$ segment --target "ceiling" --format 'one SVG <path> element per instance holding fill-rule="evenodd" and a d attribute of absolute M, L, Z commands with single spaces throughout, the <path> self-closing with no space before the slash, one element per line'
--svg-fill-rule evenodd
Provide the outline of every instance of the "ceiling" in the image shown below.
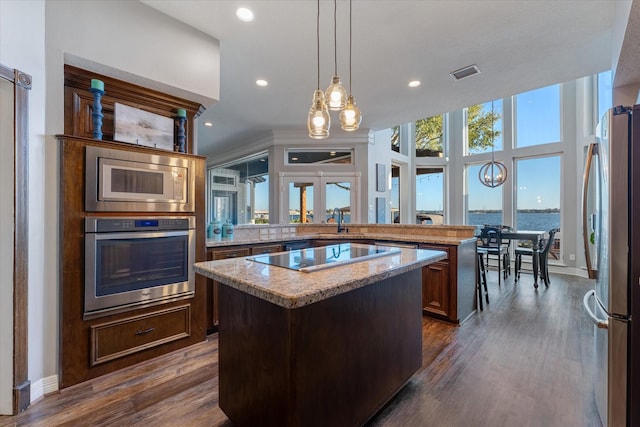
<path fill-rule="evenodd" d="M 363 114 L 361 128 L 377 130 L 418 119 L 596 73 L 612 68 L 612 28 L 615 18 L 617 0 L 353 0 L 352 93 Z M 257 140 L 273 129 L 297 129 L 306 133 L 306 118 L 317 83 L 316 30 L 316 0 L 141 0 L 146 4 L 219 40 L 221 52 L 220 100 L 202 114 L 198 131 L 199 152 L 208 156 Z M 320 86 L 324 91 L 330 82 L 334 70 L 333 0 L 320 0 Z M 349 88 L 349 0 L 337 0 L 337 66 L 344 85 Z M 448 73 L 473 63 L 481 73 L 456 82 Z M 256 19 L 249 24 L 236 18 L 235 11 L 238 6 L 250 7 Z M 331 139 L 345 135 L 337 123 L 337 115 L 332 113 Z M 408 82 L 417 79 L 423 83 L 417 88 L 408 88 Z M 265 87 L 255 86 L 256 79 L 266 79 L 269 84 Z M 213 122 L 213 127 L 203 127 L 205 121 Z"/>

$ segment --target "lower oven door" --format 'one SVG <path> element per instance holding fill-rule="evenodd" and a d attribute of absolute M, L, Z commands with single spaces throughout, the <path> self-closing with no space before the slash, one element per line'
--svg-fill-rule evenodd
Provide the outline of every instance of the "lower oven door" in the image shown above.
<path fill-rule="evenodd" d="M 195 233 L 193 229 L 175 231 L 165 231 L 90 233 L 85 233 L 85 301 L 84 312 L 86 316 L 137 306 L 194 295 L 194 272 L 192 267 L 195 257 Z"/>

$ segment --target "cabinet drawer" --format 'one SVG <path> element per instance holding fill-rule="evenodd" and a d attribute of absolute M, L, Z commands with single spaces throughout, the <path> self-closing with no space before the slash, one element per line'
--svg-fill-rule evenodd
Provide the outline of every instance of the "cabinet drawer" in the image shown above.
<path fill-rule="evenodd" d="M 251 255 L 257 255 L 271 253 L 280 252 L 283 250 L 281 245 L 277 244 L 279 245 L 269 245 L 253 247 L 251 249 Z"/>
<path fill-rule="evenodd" d="M 144 315 L 96 325 L 90 327 L 91 353 L 91 366 L 93 366 L 131 354 L 140 351 L 184 338 L 189 337 L 191 320 L 190 304 L 158 311 Z"/>
<path fill-rule="evenodd" d="M 249 248 L 235 248 L 237 249 L 222 250 L 213 252 L 212 260 L 220 260 L 224 259 L 240 257 L 249 256 L 250 254 Z"/>

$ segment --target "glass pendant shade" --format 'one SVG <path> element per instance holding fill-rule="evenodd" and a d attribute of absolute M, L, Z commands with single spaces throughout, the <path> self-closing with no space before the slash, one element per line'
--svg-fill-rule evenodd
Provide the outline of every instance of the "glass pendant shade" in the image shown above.
<path fill-rule="evenodd" d="M 362 116 L 360 110 L 356 105 L 353 96 L 349 95 L 345 108 L 340 112 L 340 116 L 341 128 L 346 131 L 354 131 L 358 129 L 362 119 Z"/>
<path fill-rule="evenodd" d="M 307 124 L 310 138 L 317 139 L 325 139 L 329 137 L 330 117 L 328 109 L 326 104 L 324 94 L 319 88 L 314 92 L 314 96 L 307 120 Z"/>
<path fill-rule="evenodd" d="M 329 110 L 334 111 L 339 111 L 345 108 L 347 101 L 347 93 L 338 76 L 334 76 L 332 79 L 332 82 L 327 89 L 325 95 Z"/>

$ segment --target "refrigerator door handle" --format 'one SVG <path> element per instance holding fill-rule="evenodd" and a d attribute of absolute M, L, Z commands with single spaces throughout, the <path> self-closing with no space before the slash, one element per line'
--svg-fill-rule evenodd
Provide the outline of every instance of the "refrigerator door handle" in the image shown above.
<path fill-rule="evenodd" d="M 591 320 L 598 328 L 603 329 L 608 329 L 608 319 L 600 319 L 594 314 L 589 305 L 589 300 L 591 297 L 595 297 L 595 290 L 591 290 L 584 295 L 583 302 L 584 308 Z"/>
<path fill-rule="evenodd" d="M 588 217 L 587 208 L 589 189 L 589 184 L 591 172 L 593 157 L 597 155 L 597 143 L 593 143 L 589 145 L 588 149 L 583 178 L 583 184 L 582 188 L 583 192 L 582 197 L 582 223 L 583 239 L 587 272 L 590 279 L 597 279 L 597 271 L 592 264 L 592 261 L 590 251 L 590 233 L 588 227 Z"/>

